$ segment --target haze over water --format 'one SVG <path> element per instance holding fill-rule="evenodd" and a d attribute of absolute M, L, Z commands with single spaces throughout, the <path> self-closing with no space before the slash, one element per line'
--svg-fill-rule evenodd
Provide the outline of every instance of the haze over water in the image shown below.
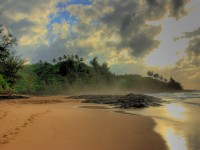
<path fill-rule="evenodd" d="M 200 116 L 199 118 L 200 110 L 200 92 L 186 92 L 182 93 L 167 93 L 153 94 L 153 96 L 159 97 L 169 102 L 160 107 L 153 107 L 142 109 L 131 109 L 127 110 L 127 112 L 151 117 L 156 121 L 157 125 L 155 129 L 155 131 L 161 135 L 163 137 L 167 144 L 170 150 L 196 150 L 200 149 L 199 141 L 200 137 L 200 127 L 199 129 L 200 121 Z"/>

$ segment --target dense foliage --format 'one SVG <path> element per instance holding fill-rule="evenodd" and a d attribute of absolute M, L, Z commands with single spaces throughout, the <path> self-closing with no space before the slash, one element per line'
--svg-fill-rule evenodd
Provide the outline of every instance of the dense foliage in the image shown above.
<path fill-rule="evenodd" d="M 22 68 L 24 61 L 18 56 L 16 56 L 14 51 L 12 48 L 12 46 L 16 44 L 16 40 L 13 36 L 6 28 L 1 25 L 0 26 L 0 93 L 6 93 L 11 91 L 13 87 L 15 82 L 19 79 L 19 75 L 16 73 Z"/>
<path fill-rule="evenodd" d="M 20 71 L 21 78 L 14 87 L 19 93 L 30 94 L 73 94 L 83 92 L 127 92 L 135 92 L 133 91 L 142 92 L 154 92 L 167 91 L 182 90 L 181 85 L 172 78 L 168 81 L 156 78 L 150 77 L 143 77 L 139 75 L 115 75 L 110 72 L 108 67 L 106 63 L 100 64 L 98 61 L 97 56 L 90 61 L 90 65 L 84 63 L 83 58 L 79 58 L 79 56 L 75 55 L 68 56 L 64 55 L 64 56 L 57 59 L 53 59 L 53 63 L 45 62 L 41 61 L 35 64 L 26 65 L 23 70 Z"/>
<path fill-rule="evenodd" d="M 108 84 L 112 82 L 112 75 L 108 68 L 105 64 L 101 65 L 97 62 L 97 58 L 95 58 L 91 61 L 92 67 L 83 63 L 83 59 L 77 59 L 73 56 L 67 57 L 64 59 L 59 59 L 57 62 L 54 58 L 54 64 L 49 63 L 40 61 L 39 63 L 29 65 L 25 66 L 23 70 L 20 71 L 20 75 L 22 76 L 21 80 L 17 83 L 15 87 L 20 93 L 43 94 L 62 93 L 66 93 L 67 91 L 71 93 L 81 91 L 93 90 L 97 90 L 103 87 L 108 86 Z M 92 64 L 92 61 L 96 61 L 95 68 L 94 70 L 94 64 Z"/>

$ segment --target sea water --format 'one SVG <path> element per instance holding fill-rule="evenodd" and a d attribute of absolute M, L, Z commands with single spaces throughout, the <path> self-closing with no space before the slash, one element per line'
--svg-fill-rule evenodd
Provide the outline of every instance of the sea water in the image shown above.
<path fill-rule="evenodd" d="M 167 101 L 163 106 L 157 107 L 151 107 L 143 109 L 131 109 L 125 110 L 126 112 L 136 114 L 147 116 L 152 118 L 156 121 L 157 125 L 154 130 L 161 135 L 166 142 L 170 150 L 200 150 L 200 91 L 195 91 L 193 92 L 171 93 L 148 94 L 148 95 L 155 96 Z"/>

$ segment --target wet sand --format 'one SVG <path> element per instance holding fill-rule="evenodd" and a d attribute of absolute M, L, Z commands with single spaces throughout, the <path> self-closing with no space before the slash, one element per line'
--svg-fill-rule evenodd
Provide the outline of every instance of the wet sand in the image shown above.
<path fill-rule="evenodd" d="M 156 124 L 153 119 L 136 115 L 131 115 L 113 112 L 111 109 L 101 109 L 100 105 L 88 104 L 84 104 L 77 100 L 73 100 L 67 99 L 63 96 L 54 96 L 50 97 L 33 97 L 29 99 L 6 101 L 0 101 L 0 149 L 3 150 L 95 150 L 144 150 L 148 149 L 155 150 L 163 150 L 167 149 L 165 142 L 159 134 L 154 131 Z M 94 106 L 98 109 L 90 109 Z"/>
<path fill-rule="evenodd" d="M 174 102 L 166 104 L 160 107 L 151 107 L 144 109 L 141 110 L 137 109 L 131 109 L 123 111 L 120 112 L 135 115 L 139 115 L 152 118 L 156 121 L 156 126 L 155 131 L 161 135 L 163 135 L 162 136 L 166 142 L 170 150 L 199 150 L 200 148 L 199 142 L 200 136 L 200 130 L 199 126 L 200 122 L 199 113 L 200 112 L 199 105 L 189 104 L 186 101 L 186 104 L 183 100 L 183 102 Z"/>

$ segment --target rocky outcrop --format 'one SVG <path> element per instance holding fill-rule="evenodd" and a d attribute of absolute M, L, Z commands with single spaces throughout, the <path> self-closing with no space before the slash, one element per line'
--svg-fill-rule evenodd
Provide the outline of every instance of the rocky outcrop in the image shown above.
<path fill-rule="evenodd" d="M 73 96 L 70 98 L 79 99 L 85 99 L 81 102 L 85 103 L 89 103 L 104 104 L 110 104 L 114 105 L 119 108 L 129 108 L 133 107 L 138 108 L 142 108 L 150 106 L 159 106 L 164 102 L 162 99 L 151 96 L 139 94 L 129 94 L 127 95 L 89 95 Z"/>
<path fill-rule="evenodd" d="M 13 99 L 19 99 L 30 98 L 28 96 L 14 95 L 0 95 L 0 100 L 4 100 Z"/>

